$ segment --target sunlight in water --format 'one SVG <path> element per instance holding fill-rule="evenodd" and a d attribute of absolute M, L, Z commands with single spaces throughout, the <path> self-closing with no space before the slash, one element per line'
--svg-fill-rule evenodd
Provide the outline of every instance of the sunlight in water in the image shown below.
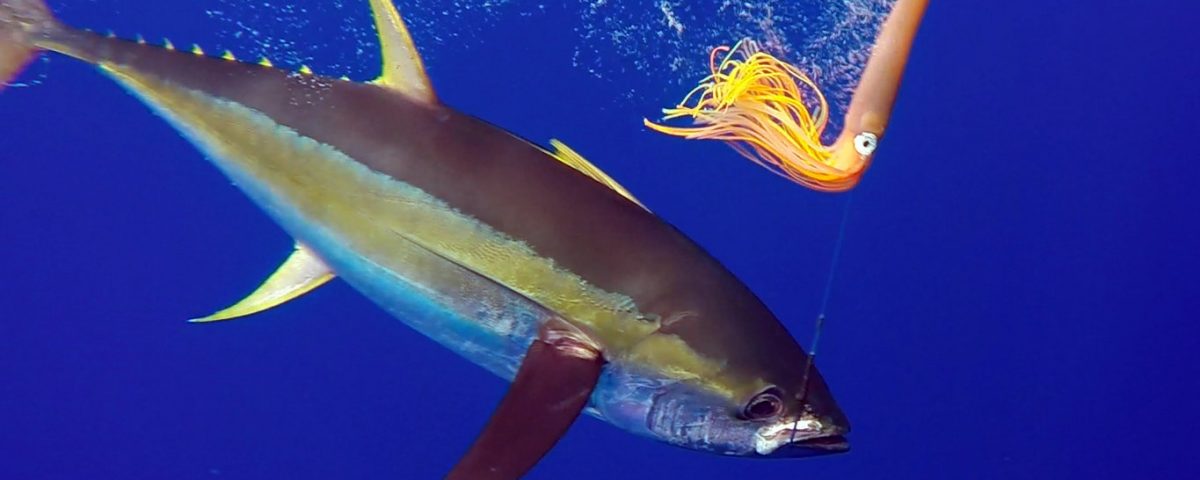
<path fill-rule="evenodd" d="M 694 80 L 711 73 L 705 53 L 720 45 L 729 45 L 742 39 L 754 40 L 761 50 L 791 64 L 801 66 L 826 95 L 831 110 L 824 114 L 832 121 L 826 134 L 840 130 L 840 121 L 882 23 L 894 0 L 771 0 L 749 1 L 719 0 L 700 2 L 685 0 L 655 0 L 651 2 L 624 2 L 613 0 L 591 0 L 583 2 L 581 36 L 575 55 L 576 65 L 601 78 L 631 79 L 635 76 L 661 79 L 654 93 L 630 92 L 637 96 L 666 95 L 692 85 Z"/>
<path fill-rule="evenodd" d="M 703 52 L 747 38 L 756 41 L 761 49 L 791 64 L 800 65 L 828 96 L 830 131 L 838 131 L 842 111 L 846 108 L 874 38 L 893 0 L 777 0 L 733 1 L 651 0 L 636 2 L 612 0 L 568 0 L 564 5 L 512 0 L 397 0 L 397 4 L 422 44 L 427 60 L 434 60 L 446 46 L 468 47 L 486 42 L 487 32 L 515 19 L 539 17 L 554 9 L 565 9 L 568 16 L 579 19 L 575 39 L 555 39 L 572 43 L 573 65 L 604 81 L 627 85 L 625 95 L 629 100 L 670 95 L 710 72 Z M 364 3 L 357 0 L 305 3 L 290 0 L 218 0 L 208 15 L 230 26 L 228 35 L 258 45 L 261 54 L 288 64 L 323 64 L 325 73 L 369 75 L 376 62 L 362 60 L 374 54 L 375 38 Z M 327 22 L 312 22 L 324 18 L 340 18 L 336 29 Z M 351 45 L 355 48 L 327 49 L 330 44 Z M 646 87 L 637 80 L 653 79 L 653 87 Z M 331 50 L 339 56 L 327 59 Z M 531 34 L 531 41 L 542 40 Z"/>

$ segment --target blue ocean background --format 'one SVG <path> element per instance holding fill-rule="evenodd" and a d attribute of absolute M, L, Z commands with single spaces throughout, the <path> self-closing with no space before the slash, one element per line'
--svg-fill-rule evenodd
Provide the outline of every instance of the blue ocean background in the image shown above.
<path fill-rule="evenodd" d="M 530 477 L 546 479 L 925 479 L 1198 478 L 1200 310 L 1200 204 L 1197 200 L 1200 76 L 1198 6 L 1185 2 L 1018 0 L 1007 2 L 933 2 L 921 29 L 889 131 L 865 180 L 850 196 L 813 193 L 767 174 L 719 144 L 683 141 L 647 132 L 640 122 L 683 94 L 691 80 L 612 72 L 601 78 L 579 67 L 577 2 L 567 0 L 485 15 L 439 16 L 432 21 L 453 22 L 462 42 L 423 28 L 413 32 L 427 54 L 430 74 L 444 102 L 537 141 L 560 138 L 620 180 L 649 207 L 703 245 L 755 290 L 805 346 L 811 338 L 844 208 L 849 212 L 817 361 L 853 425 L 851 453 L 814 459 L 757 461 L 691 452 L 635 437 L 589 417 L 580 420 Z M 205 326 L 183 321 L 227 305 L 252 288 L 288 254 L 292 242 L 177 133 L 114 83 L 78 61 L 52 56 L 21 78 L 32 87 L 6 89 L 0 99 L 0 479 L 91 479 L 440 478 L 466 449 L 504 392 L 507 384 L 405 327 L 340 282 L 255 317 Z M 205 2 L 51 0 L 51 5 L 72 25 L 243 49 Z M 350 23 L 370 24 L 366 6 L 343 1 L 356 17 L 318 16 L 292 40 L 314 45 L 313 68 L 336 64 L 358 80 L 373 76 L 375 52 L 325 38 Z"/>

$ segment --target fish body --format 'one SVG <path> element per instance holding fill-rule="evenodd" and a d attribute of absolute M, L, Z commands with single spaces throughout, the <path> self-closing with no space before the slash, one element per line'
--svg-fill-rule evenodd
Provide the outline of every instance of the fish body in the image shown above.
<path fill-rule="evenodd" d="M 371 0 L 384 51 L 384 73 L 377 81 L 362 83 L 279 69 L 266 62 L 250 63 L 88 33 L 59 24 L 39 0 L 0 0 L 0 81 L 12 76 L 29 57 L 45 49 L 92 63 L 178 129 L 296 241 L 299 248 L 278 272 L 244 302 L 203 320 L 227 319 L 272 307 L 338 276 L 398 319 L 469 360 L 514 383 L 491 422 L 450 478 L 506 478 L 520 475 L 539 459 L 581 410 L 633 433 L 689 448 L 730 455 L 798 456 L 845 451 L 848 424 L 810 360 L 763 303 L 726 269 L 676 229 L 656 216 L 605 174 L 563 146 L 550 151 L 438 102 L 398 12 L 385 0 Z M 539 415 L 539 423 L 520 419 L 517 415 Z"/>

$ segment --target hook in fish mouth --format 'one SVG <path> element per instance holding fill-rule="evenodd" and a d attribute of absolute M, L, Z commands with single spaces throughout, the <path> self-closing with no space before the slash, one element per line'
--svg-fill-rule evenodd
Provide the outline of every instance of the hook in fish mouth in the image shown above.
<path fill-rule="evenodd" d="M 755 435 L 755 450 L 759 455 L 775 457 L 803 457 L 846 452 L 849 448 L 849 441 L 844 435 L 846 428 L 835 425 L 829 425 L 815 418 L 805 416 L 797 420 L 783 420 L 761 427 Z"/>

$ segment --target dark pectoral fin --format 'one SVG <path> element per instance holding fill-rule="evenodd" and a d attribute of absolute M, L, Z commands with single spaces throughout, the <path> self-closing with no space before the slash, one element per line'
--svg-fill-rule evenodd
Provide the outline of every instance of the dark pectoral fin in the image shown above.
<path fill-rule="evenodd" d="M 586 342 L 582 342 L 568 331 L 550 328 L 544 328 L 541 336 L 531 344 L 510 388 L 477 440 L 448 476 L 451 480 L 510 479 L 519 478 L 536 464 L 558 441 L 586 405 L 598 379 L 604 360 L 599 351 Z"/>

